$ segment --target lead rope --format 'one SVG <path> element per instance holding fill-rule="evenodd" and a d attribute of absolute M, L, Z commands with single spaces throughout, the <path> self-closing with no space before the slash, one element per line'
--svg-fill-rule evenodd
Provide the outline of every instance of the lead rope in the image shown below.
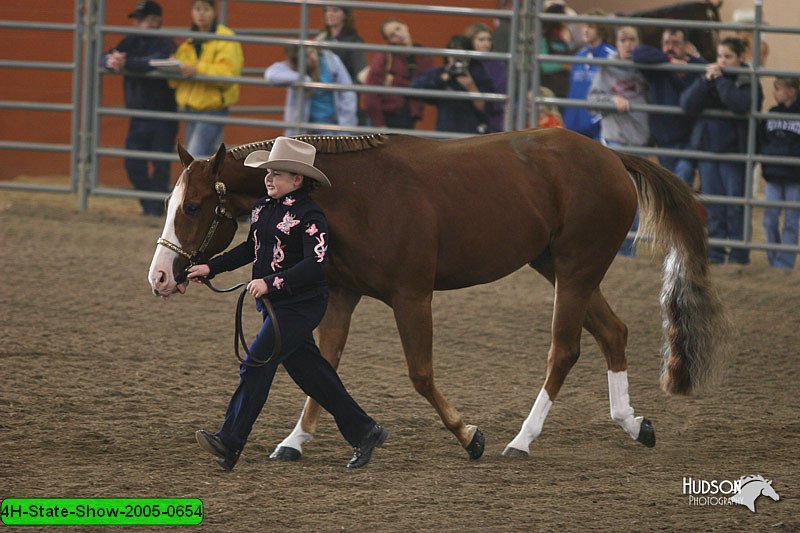
<path fill-rule="evenodd" d="M 243 330 L 242 319 L 244 298 L 247 293 L 246 286 L 248 282 L 242 282 L 230 287 L 223 289 L 217 289 L 207 278 L 199 278 L 201 282 L 214 292 L 221 293 L 227 293 L 232 292 L 242 287 L 246 287 L 240 293 L 236 306 L 234 332 L 234 353 L 238 361 L 245 366 L 254 367 L 258 367 L 263 366 L 271 362 L 280 351 L 281 347 L 281 335 L 280 330 L 275 312 L 268 298 L 263 297 L 259 299 L 267 312 L 272 324 L 275 338 L 271 355 L 265 360 L 260 360 L 254 357 L 248 349 L 247 344 Z M 240 357 L 240 343 L 246 354 L 246 358 Z"/>

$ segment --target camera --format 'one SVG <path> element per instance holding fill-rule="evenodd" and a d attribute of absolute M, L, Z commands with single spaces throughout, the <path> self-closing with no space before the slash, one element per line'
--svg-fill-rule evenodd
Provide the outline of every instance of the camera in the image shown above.
<path fill-rule="evenodd" d="M 447 73 L 451 76 L 455 77 L 465 75 L 467 68 L 466 62 L 460 59 L 457 59 L 451 64 L 447 67 Z"/>

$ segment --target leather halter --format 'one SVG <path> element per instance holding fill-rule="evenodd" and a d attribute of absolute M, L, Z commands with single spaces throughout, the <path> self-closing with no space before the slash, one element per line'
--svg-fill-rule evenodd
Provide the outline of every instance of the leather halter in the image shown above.
<path fill-rule="evenodd" d="M 216 181 L 214 187 L 218 196 L 219 202 L 215 209 L 215 216 L 200 247 L 193 253 L 188 252 L 179 246 L 163 238 L 157 239 L 157 244 L 165 247 L 183 257 L 189 261 L 190 265 L 194 265 L 200 255 L 204 253 L 211 241 L 220 223 L 225 219 L 231 220 L 236 223 L 234 216 L 228 211 L 225 205 L 226 186 L 222 181 Z"/>

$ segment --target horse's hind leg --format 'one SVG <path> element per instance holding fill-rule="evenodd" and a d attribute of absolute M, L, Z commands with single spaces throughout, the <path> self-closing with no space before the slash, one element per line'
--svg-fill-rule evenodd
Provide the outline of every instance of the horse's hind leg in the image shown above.
<path fill-rule="evenodd" d="M 546 417 L 567 375 L 579 357 L 581 332 L 589 300 L 589 296 L 594 287 L 571 281 L 556 284 L 551 346 L 548 354 L 547 371 L 545 382 L 536 399 L 529 415 L 523 423 L 521 430 L 503 451 L 503 456 L 510 457 L 528 456 L 530 444 L 540 435 Z M 567 275 L 562 279 L 570 279 Z"/>
<path fill-rule="evenodd" d="M 598 287 L 592 295 L 584 327 L 594 336 L 607 362 L 610 411 L 611 418 L 634 439 L 649 447 L 655 446 L 655 433 L 652 423 L 642 417 L 633 417 L 634 411 L 630 404 L 628 389 L 627 362 L 625 353 L 627 341 L 627 326 L 615 315 Z"/>
<path fill-rule="evenodd" d="M 317 329 L 319 347 L 323 356 L 332 365 L 334 369 L 338 368 L 348 335 L 352 314 L 360 299 L 359 295 L 343 289 L 331 287 L 329 293 L 329 303 L 324 317 Z M 279 444 L 269 457 L 273 459 L 288 460 L 299 460 L 302 455 L 302 445 L 312 440 L 321 411 L 320 405 L 312 398 L 307 397 L 302 413 L 296 425 L 290 434 Z"/>
<path fill-rule="evenodd" d="M 418 297 L 395 297 L 391 302 L 407 363 L 409 376 L 417 392 L 427 399 L 437 412 L 446 427 L 453 433 L 472 459 L 478 459 L 484 452 L 484 436 L 477 426 L 466 426 L 461 414 L 451 406 L 435 385 L 433 374 L 432 353 L 432 319 L 431 306 L 432 292 Z"/>

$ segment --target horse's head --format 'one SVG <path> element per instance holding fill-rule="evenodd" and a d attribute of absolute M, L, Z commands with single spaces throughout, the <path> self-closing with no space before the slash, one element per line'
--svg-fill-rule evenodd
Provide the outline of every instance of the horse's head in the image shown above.
<path fill-rule="evenodd" d="M 183 170 L 168 200 L 166 222 L 150 266 L 148 277 L 153 293 L 165 298 L 176 292 L 184 293 L 187 284 L 186 269 L 192 264 L 207 261 L 211 256 L 224 250 L 234 237 L 237 227 L 235 216 L 227 204 L 227 190 L 220 178 L 226 155 L 225 144 L 221 145 L 215 155 L 207 160 L 196 160 L 178 143 L 178 153 Z"/>

